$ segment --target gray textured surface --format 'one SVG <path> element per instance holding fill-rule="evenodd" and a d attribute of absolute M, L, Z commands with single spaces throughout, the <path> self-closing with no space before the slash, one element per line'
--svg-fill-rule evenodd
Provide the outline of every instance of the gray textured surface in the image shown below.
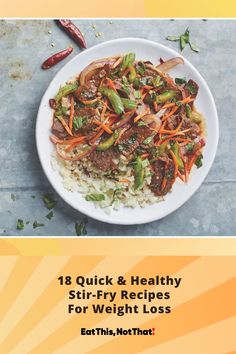
<path fill-rule="evenodd" d="M 36 154 L 34 135 L 36 115 L 41 97 L 55 74 L 69 59 L 46 71 L 40 69 L 41 62 L 54 52 L 61 50 L 71 44 L 71 40 L 51 21 L 35 21 L 0 21 L 0 85 L 0 120 L 1 124 L 0 135 L 0 235 L 74 235 L 74 223 L 81 220 L 83 216 L 68 206 L 58 197 L 58 203 L 54 211 L 55 217 L 49 222 L 45 217 L 47 211 L 41 199 L 42 194 L 53 191 L 43 173 Z M 201 48 L 201 54 L 192 53 L 187 47 L 183 54 L 191 61 L 205 78 L 213 93 L 218 109 L 220 124 L 220 141 L 215 162 L 206 180 L 197 193 L 181 208 L 162 220 L 145 225 L 125 227 L 105 224 L 89 218 L 87 226 L 88 235 L 125 235 L 162 235 L 174 235 L 178 236 L 189 235 L 236 235 L 235 227 L 236 165 L 235 161 L 236 149 L 235 139 L 236 133 L 236 36 L 236 21 L 224 21 L 150 20 L 114 21 L 111 25 L 108 20 L 78 20 L 77 22 L 84 33 L 89 47 L 107 40 L 122 37 L 139 37 L 157 41 L 178 50 L 178 43 L 165 41 L 166 35 L 182 33 L 189 25 L 193 39 Z M 18 217 L 30 221 L 23 232 L 16 232 L 16 221 Z M 32 229 L 33 220 L 45 223 L 45 227 Z M 70 59 L 80 51 L 76 46 Z M 101 32 L 102 36 L 95 38 L 95 32 Z M 15 202 L 11 198 L 12 192 L 16 197 Z M 91 28 L 94 23 L 97 29 Z M 56 45 L 53 49 L 52 42 Z M 32 199 L 33 194 L 36 198 Z"/>

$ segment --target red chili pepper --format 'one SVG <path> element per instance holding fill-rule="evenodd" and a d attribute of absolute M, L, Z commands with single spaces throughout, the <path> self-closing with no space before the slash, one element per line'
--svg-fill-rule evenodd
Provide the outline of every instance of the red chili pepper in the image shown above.
<path fill-rule="evenodd" d="M 82 48 L 86 48 L 86 43 L 84 38 L 81 32 L 78 27 L 69 20 L 61 19 L 63 20 L 56 20 L 56 23 L 67 33 L 68 33 L 71 38 Z"/>
<path fill-rule="evenodd" d="M 48 69 L 50 68 L 61 61 L 69 55 L 73 50 L 73 48 L 71 47 L 67 48 L 67 49 L 57 53 L 48 58 L 46 61 L 44 61 L 41 67 L 43 68 L 41 69 Z"/>

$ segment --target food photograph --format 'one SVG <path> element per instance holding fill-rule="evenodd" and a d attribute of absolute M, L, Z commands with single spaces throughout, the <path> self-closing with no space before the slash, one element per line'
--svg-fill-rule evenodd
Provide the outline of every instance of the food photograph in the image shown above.
<path fill-rule="evenodd" d="M 0 20 L 0 70 L 1 90 L 0 99 L 1 141 L 0 145 L 1 171 L 0 236 L 71 236 L 231 236 L 235 234 L 235 158 L 236 150 L 234 138 L 236 132 L 235 113 L 236 40 L 234 35 L 236 24 L 234 20 L 177 20 L 71 19 L 49 19 L 45 20 Z"/>

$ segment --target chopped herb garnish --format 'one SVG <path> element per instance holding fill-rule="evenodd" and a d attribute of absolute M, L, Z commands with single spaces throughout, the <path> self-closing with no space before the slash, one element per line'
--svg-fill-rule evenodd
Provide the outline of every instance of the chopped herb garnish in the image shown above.
<path fill-rule="evenodd" d="M 203 156 L 201 153 L 197 158 L 195 162 L 195 164 L 197 167 L 198 168 L 202 167 L 203 163 L 202 161 L 203 157 Z"/>
<path fill-rule="evenodd" d="M 76 130 L 80 129 L 83 125 L 87 123 L 88 118 L 87 117 L 77 116 L 75 118 L 74 116 L 73 123 L 73 128 Z"/>
<path fill-rule="evenodd" d="M 156 134 L 156 133 L 146 138 L 142 143 L 146 145 L 150 143 L 153 139 Z"/>
<path fill-rule="evenodd" d="M 185 144 L 187 145 L 185 146 L 187 151 L 192 152 L 194 148 L 195 144 L 193 143 L 187 143 L 189 144 Z"/>
<path fill-rule="evenodd" d="M 187 83 L 187 81 L 185 77 L 183 78 L 175 78 L 175 82 L 177 85 L 181 85 Z"/>
<path fill-rule="evenodd" d="M 42 199 L 43 199 L 45 206 L 50 210 L 54 208 L 56 206 L 57 202 L 54 198 L 53 194 L 49 194 L 51 193 L 43 195 Z"/>
<path fill-rule="evenodd" d="M 79 222 L 81 223 L 76 223 L 75 226 L 76 235 L 79 236 L 87 235 L 87 230 L 85 224 L 85 222 Z"/>
<path fill-rule="evenodd" d="M 22 219 L 18 219 L 17 222 L 16 226 L 17 230 L 23 230 L 24 228 L 24 221 Z"/>
<path fill-rule="evenodd" d="M 16 196 L 13 194 L 11 194 L 11 197 L 12 201 L 16 201 Z"/>
<path fill-rule="evenodd" d="M 34 199 L 37 197 L 34 195 L 32 195 L 31 198 Z"/>
<path fill-rule="evenodd" d="M 53 211 L 50 211 L 46 216 L 47 219 L 51 220 L 53 217 L 54 216 Z"/>
<path fill-rule="evenodd" d="M 146 68 L 144 63 L 143 62 L 139 62 L 136 68 L 137 71 L 141 76 L 145 74 Z"/>
<path fill-rule="evenodd" d="M 27 226 L 30 222 L 31 221 L 26 221 Z"/>
<path fill-rule="evenodd" d="M 192 95 L 197 93 L 197 89 L 190 80 L 186 85 L 186 87 Z"/>
<path fill-rule="evenodd" d="M 146 126 L 146 123 L 144 121 L 140 120 L 138 123 L 138 126 Z"/>
<path fill-rule="evenodd" d="M 105 200 L 105 195 L 103 194 L 89 194 L 85 196 L 85 200 L 88 201 L 101 201 Z"/>
<path fill-rule="evenodd" d="M 186 104 L 185 108 L 187 117 L 190 118 L 191 116 L 192 112 L 191 108 L 189 104 Z"/>
<path fill-rule="evenodd" d="M 45 226 L 43 223 L 39 223 L 36 221 L 34 221 L 33 226 L 34 229 L 38 227 L 42 227 Z"/>
<path fill-rule="evenodd" d="M 141 94 L 139 90 L 135 90 L 134 93 L 134 97 L 137 99 L 141 99 L 142 95 L 141 97 Z"/>

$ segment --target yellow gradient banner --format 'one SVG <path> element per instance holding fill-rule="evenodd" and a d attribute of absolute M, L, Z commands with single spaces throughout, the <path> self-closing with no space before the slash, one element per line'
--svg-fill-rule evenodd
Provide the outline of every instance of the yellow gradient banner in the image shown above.
<path fill-rule="evenodd" d="M 1 4 L 1 17 L 19 17 L 24 18 L 55 17 L 88 18 L 102 18 L 106 17 L 119 18 L 141 17 L 150 18 L 156 17 L 160 18 L 185 17 L 197 18 L 208 17 L 219 17 L 217 18 L 227 17 L 231 18 L 236 17 L 236 5 L 234 0 L 226 0 L 223 2 L 211 0 L 207 1 L 199 0 L 196 2 L 191 2 L 184 0 L 181 3 L 177 2 L 169 2 L 150 0 L 131 0 L 127 1 L 123 0 L 110 2 L 103 0 L 97 0 L 79 1 L 71 0 L 68 6 L 63 0 L 51 1 L 41 0 L 28 3 L 26 1 L 18 0 L 11 2 L 4 0 Z"/>
<path fill-rule="evenodd" d="M 0 354 L 43 354 L 47 353 L 68 354 L 107 354 L 114 353 L 171 354 L 233 354 L 236 350 L 235 334 L 236 320 L 235 296 L 236 292 L 236 239 L 98 239 L 11 239 L 0 239 Z"/>

